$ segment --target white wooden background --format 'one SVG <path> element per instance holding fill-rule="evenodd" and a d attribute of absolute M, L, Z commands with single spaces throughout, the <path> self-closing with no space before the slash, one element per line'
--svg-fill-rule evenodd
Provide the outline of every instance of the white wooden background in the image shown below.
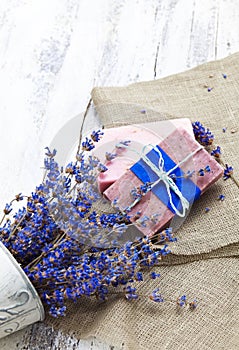
<path fill-rule="evenodd" d="M 224 57 L 239 50 L 239 0 L 33 0 L 0 0 L 0 125 L 1 129 L 0 144 L 1 155 L 0 160 L 0 203 L 1 207 L 18 192 L 28 193 L 41 179 L 41 168 L 44 147 L 51 144 L 53 140 L 75 116 L 83 111 L 89 98 L 91 89 L 95 86 L 124 85 L 133 82 L 158 78 L 185 70 L 207 61 Z M 32 326 L 0 341 L 0 350 L 33 350 L 114 349 L 113 345 L 107 346 L 95 340 L 85 341 L 67 337 L 40 324 Z"/>

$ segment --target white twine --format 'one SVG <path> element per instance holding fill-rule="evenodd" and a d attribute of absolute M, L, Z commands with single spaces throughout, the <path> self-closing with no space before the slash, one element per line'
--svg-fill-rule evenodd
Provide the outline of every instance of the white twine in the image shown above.
<path fill-rule="evenodd" d="M 165 184 L 170 204 L 172 208 L 179 217 L 183 217 L 186 215 L 186 211 L 188 210 L 190 205 L 189 201 L 185 198 L 174 181 L 169 175 L 184 163 L 190 158 L 203 148 L 203 146 L 200 146 L 195 150 L 188 155 L 181 161 L 168 171 L 164 171 L 164 160 L 161 151 L 156 147 L 150 144 L 143 146 L 141 154 L 135 150 L 134 150 L 129 147 L 125 146 L 125 147 L 138 154 L 139 154 L 142 159 L 158 177 L 158 180 L 156 180 L 145 194 L 158 184 L 161 180 Z M 147 147 L 151 147 L 159 156 L 158 167 L 147 157 L 145 153 Z M 182 206 L 182 212 L 179 211 L 175 206 L 173 202 L 170 190 L 171 188 L 179 198 Z M 130 209 L 138 203 L 140 199 L 138 197 L 128 208 Z"/>
<path fill-rule="evenodd" d="M 203 148 L 202 145 L 188 155 L 181 161 L 168 171 L 164 171 L 164 160 L 161 151 L 157 148 L 150 144 L 143 147 L 141 157 L 143 160 L 158 177 L 158 179 L 152 184 L 151 189 L 157 185 L 161 180 L 165 184 L 170 204 L 172 208 L 179 217 L 184 217 L 186 214 L 186 210 L 188 210 L 190 205 L 188 201 L 183 195 L 176 184 L 173 180 L 169 175 L 184 163 L 190 158 Z M 152 147 L 152 148 L 159 156 L 158 167 L 145 155 L 145 151 L 148 146 Z M 171 188 L 179 198 L 182 206 L 182 212 L 179 211 L 175 206 L 173 202 L 170 190 Z"/>

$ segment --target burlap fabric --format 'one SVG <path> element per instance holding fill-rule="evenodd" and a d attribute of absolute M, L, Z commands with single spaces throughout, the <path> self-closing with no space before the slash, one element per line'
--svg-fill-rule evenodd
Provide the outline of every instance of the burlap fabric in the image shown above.
<path fill-rule="evenodd" d="M 135 302 L 128 302 L 117 296 L 105 303 L 82 299 L 78 304 L 71 307 L 67 319 L 53 321 L 48 318 L 47 322 L 62 330 L 81 338 L 92 335 L 119 348 L 124 342 L 124 349 L 174 349 L 179 350 L 228 349 L 232 350 L 239 348 L 239 224 L 239 187 L 230 179 L 226 181 L 221 180 L 216 184 L 195 203 L 187 219 L 177 233 L 178 242 L 170 246 L 173 254 L 169 256 L 155 269 L 162 274 L 158 281 L 146 279 L 139 288 L 140 294 L 147 294 L 159 285 L 162 293 L 169 301 L 159 305 L 143 298 Z M 214 132 L 216 143 L 222 147 L 224 160 L 234 167 L 234 174 L 238 179 L 239 169 L 238 154 L 239 148 L 239 53 L 222 60 L 208 63 L 186 72 L 158 80 L 133 84 L 127 87 L 94 88 L 92 92 L 93 101 L 105 127 L 114 127 L 120 125 L 175 118 L 188 117 L 193 121 L 199 120 Z M 198 297 L 199 305 L 195 311 L 185 310 L 177 311 L 173 302 L 183 292 L 190 298 Z M 217 198 L 222 192 L 225 196 L 225 202 L 219 202 Z M 205 207 L 210 207 L 211 211 L 205 214 Z M 222 74 L 227 74 L 226 80 Z M 209 92 L 207 86 L 213 89 Z M 226 132 L 221 131 L 226 126 Z"/>

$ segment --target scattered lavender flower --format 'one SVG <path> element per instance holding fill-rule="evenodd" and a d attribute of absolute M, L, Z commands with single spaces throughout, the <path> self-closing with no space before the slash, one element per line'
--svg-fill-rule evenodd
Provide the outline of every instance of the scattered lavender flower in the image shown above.
<path fill-rule="evenodd" d="M 98 142 L 100 140 L 104 133 L 100 130 L 96 131 L 93 131 L 91 134 L 91 138 L 93 141 L 94 142 Z"/>
<path fill-rule="evenodd" d="M 160 274 L 159 274 L 155 272 L 151 272 L 150 277 L 153 279 L 157 279 L 155 278 L 160 277 Z"/>
<path fill-rule="evenodd" d="M 210 172 L 211 170 L 210 166 L 208 165 L 206 165 L 204 169 L 206 173 L 207 172 Z"/>
<path fill-rule="evenodd" d="M 178 297 L 177 302 L 178 306 L 182 307 L 186 306 L 187 300 L 186 299 L 186 295 L 182 295 L 181 297 Z"/>
<path fill-rule="evenodd" d="M 172 228 L 170 227 L 164 230 L 159 233 L 158 234 L 158 241 L 159 243 L 172 242 L 176 242 L 177 240 L 177 238 L 173 236 Z"/>
<path fill-rule="evenodd" d="M 191 310 L 195 310 L 193 309 L 197 308 L 198 302 L 195 298 L 193 301 L 189 302 L 189 307 Z"/>
<path fill-rule="evenodd" d="M 208 213 L 210 210 L 210 208 L 208 207 L 205 208 L 205 213 Z"/>
<path fill-rule="evenodd" d="M 155 302 L 163 302 L 164 300 L 162 296 L 159 292 L 159 288 L 158 288 L 156 289 L 155 289 L 149 297 L 150 299 L 151 300 Z"/>
<path fill-rule="evenodd" d="M 145 184 L 141 185 L 142 186 L 136 188 L 136 187 L 132 189 L 130 194 L 131 194 L 134 199 L 136 199 L 140 200 L 146 193 L 150 191 L 151 187 L 151 184 L 147 182 Z"/>
<path fill-rule="evenodd" d="M 197 122 L 192 123 L 193 129 L 194 134 L 197 141 L 204 146 L 207 146 L 212 144 L 214 139 L 214 136 L 208 128 L 206 129 L 199 121 L 195 121 Z"/>
<path fill-rule="evenodd" d="M 51 152 L 49 148 L 50 147 L 46 147 L 44 148 L 48 151 L 45 153 L 46 156 L 50 158 L 54 158 L 54 156 L 55 156 L 57 152 L 55 148 L 52 152 Z"/>
<path fill-rule="evenodd" d="M 208 165 L 204 168 L 202 168 L 198 170 L 198 175 L 200 176 L 204 176 L 206 172 L 207 173 L 211 171 L 211 169 L 209 165 Z"/>
<path fill-rule="evenodd" d="M 221 152 L 221 147 L 219 146 L 217 146 L 216 149 L 215 149 L 211 151 L 211 155 L 217 158 L 220 158 Z"/>
<path fill-rule="evenodd" d="M 226 164 L 225 167 L 224 171 L 224 175 L 223 179 L 226 180 L 230 178 L 233 173 L 233 168 L 232 166 L 228 166 L 228 164 Z"/>
<path fill-rule="evenodd" d="M 160 215 L 159 213 L 155 213 L 151 215 L 150 218 L 150 222 L 154 224 L 159 223 L 157 222 L 161 219 L 159 219 Z M 139 213 L 138 213 L 139 215 L 141 214 Z"/>
<path fill-rule="evenodd" d="M 218 200 L 220 201 L 224 201 L 225 197 L 225 195 L 221 194 L 218 196 Z"/>
<path fill-rule="evenodd" d="M 124 140 L 120 141 L 118 144 L 117 143 L 115 147 L 118 148 L 125 148 L 129 146 L 131 142 L 131 140 Z"/>
<path fill-rule="evenodd" d="M 117 154 L 115 153 L 106 152 L 105 157 L 107 161 L 110 161 L 116 158 L 117 156 Z"/>
<path fill-rule="evenodd" d="M 24 199 L 24 195 L 23 197 L 22 193 L 20 193 L 15 196 L 15 200 L 18 202 L 23 200 Z"/>
<path fill-rule="evenodd" d="M 198 305 L 198 301 L 195 299 L 190 302 L 187 301 L 187 299 L 186 295 L 181 295 L 183 296 L 179 296 L 177 300 L 177 303 L 180 308 L 183 308 L 187 306 L 192 310 L 196 309 L 197 305 Z"/>
<path fill-rule="evenodd" d="M 142 272 L 137 272 L 135 276 L 136 281 L 143 281 L 143 276 Z"/>
<path fill-rule="evenodd" d="M 12 204 L 10 203 L 11 204 L 6 204 L 4 210 L 4 214 L 7 215 L 12 211 Z"/>
<path fill-rule="evenodd" d="M 97 168 L 99 172 L 103 173 L 104 172 L 108 170 L 108 169 L 104 164 L 100 163 L 99 163 Z"/>
<path fill-rule="evenodd" d="M 132 288 L 131 286 L 126 286 L 128 287 L 124 288 L 125 292 L 125 296 L 127 300 L 133 300 L 138 299 L 138 294 L 136 292 L 136 288 Z"/>
<path fill-rule="evenodd" d="M 86 139 L 82 144 L 82 147 L 83 151 L 90 151 L 94 148 L 95 148 L 94 144 L 93 144 L 92 140 L 91 140 L 87 138 Z"/>

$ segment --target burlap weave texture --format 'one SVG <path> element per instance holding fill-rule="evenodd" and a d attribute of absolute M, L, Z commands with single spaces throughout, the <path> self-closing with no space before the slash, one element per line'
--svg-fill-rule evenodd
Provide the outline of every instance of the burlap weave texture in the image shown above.
<path fill-rule="evenodd" d="M 221 180 L 216 184 L 195 203 L 187 219 L 177 233 L 178 242 L 170 246 L 173 254 L 167 257 L 157 269 L 161 274 L 161 279 L 154 281 L 146 278 L 139 288 L 139 294 L 147 294 L 159 284 L 163 295 L 169 300 L 164 304 L 155 304 L 142 298 L 136 302 L 130 303 L 118 297 L 113 297 L 107 304 L 83 299 L 76 305 L 70 308 L 67 320 L 46 321 L 51 324 L 78 337 L 93 335 L 112 345 L 119 346 L 124 343 L 124 349 L 147 349 L 204 350 L 239 349 L 239 287 L 238 283 L 239 271 L 239 189 L 231 179 L 226 181 Z M 104 126 L 109 127 L 158 120 L 187 117 L 194 121 L 198 120 L 210 128 L 215 135 L 215 145 L 222 146 L 223 158 L 228 164 L 233 165 L 235 176 L 239 178 L 239 164 L 238 160 L 239 144 L 239 52 L 222 60 L 208 63 L 186 72 L 158 80 L 133 84 L 126 87 L 95 87 L 92 92 L 92 98 Z M 198 297 L 200 306 L 193 312 L 186 310 L 177 311 L 174 304 L 170 300 L 174 300 L 184 292 L 189 298 Z M 226 201 L 220 202 L 216 199 L 223 192 Z M 205 207 L 210 207 L 211 211 L 205 214 Z M 209 92 L 207 86 L 213 88 Z M 222 74 L 227 74 L 226 80 Z M 221 131 L 226 127 L 226 132 Z"/>

